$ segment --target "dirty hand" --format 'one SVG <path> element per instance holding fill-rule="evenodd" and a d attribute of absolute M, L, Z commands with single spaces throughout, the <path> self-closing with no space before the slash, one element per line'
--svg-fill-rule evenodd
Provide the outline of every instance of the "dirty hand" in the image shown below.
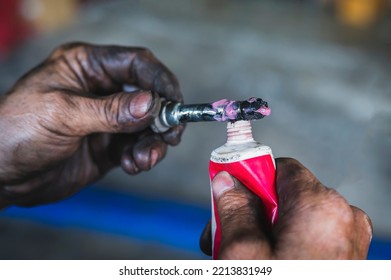
<path fill-rule="evenodd" d="M 179 143 L 183 127 L 176 127 L 163 134 L 153 133 L 149 127 L 158 113 L 158 101 L 159 95 L 169 100 L 183 101 L 176 77 L 147 49 L 113 46 L 98 46 L 81 43 L 73 43 L 59 47 L 41 64 L 22 77 L 6 95 L 0 98 L 0 208 L 13 204 L 26 206 L 55 201 L 66 197 L 76 192 L 82 187 L 100 178 L 110 169 L 119 165 L 128 173 L 133 174 L 150 169 L 165 156 L 167 144 L 175 145 Z M 124 85 L 131 85 L 140 89 L 133 92 L 123 92 Z"/>
<path fill-rule="evenodd" d="M 271 231 L 267 229 L 266 222 L 263 214 L 261 201 L 240 183 L 226 172 L 219 173 L 213 180 L 212 187 L 216 201 L 217 209 L 221 224 L 222 236 L 219 252 L 219 258 L 224 259 L 366 259 L 372 235 L 372 227 L 369 217 L 361 210 L 348 204 L 346 200 L 334 190 L 326 187 L 307 169 L 295 159 L 276 159 L 276 183 L 279 200 L 279 218 Z M 211 255 L 211 234 L 209 225 L 205 228 L 200 241 L 201 249 L 207 254 Z"/>

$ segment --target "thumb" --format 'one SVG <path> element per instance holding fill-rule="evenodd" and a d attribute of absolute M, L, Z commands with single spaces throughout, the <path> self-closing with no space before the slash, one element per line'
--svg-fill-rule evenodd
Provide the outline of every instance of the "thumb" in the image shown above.
<path fill-rule="evenodd" d="M 263 206 L 259 198 L 228 173 L 224 171 L 215 176 L 212 182 L 212 191 L 220 223 L 221 235 L 221 241 L 219 251 L 219 258 L 224 259 L 268 259 L 271 255 L 271 250 L 268 237 L 266 231 L 266 218 L 263 210 Z"/>
<path fill-rule="evenodd" d="M 128 93 L 123 92 L 107 96 L 96 98 L 89 98 L 81 96 L 71 96 L 72 105 L 70 110 L 71 118 L 67 118 L 66 122 L 72 130 L 74 134 L 81 136 L 99 132 L 114 133 L 124 132 L 129 133 L 140 131 L 148 127 L 153 122 L 154 118 L 158 115 L 160 104 L 158 95 L 147 91 L 140 91 L 136 92 Z"/>

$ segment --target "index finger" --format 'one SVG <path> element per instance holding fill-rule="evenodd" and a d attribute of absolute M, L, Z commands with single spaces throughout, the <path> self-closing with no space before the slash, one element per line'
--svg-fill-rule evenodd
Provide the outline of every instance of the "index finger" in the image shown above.
<path fill-rule="evenodd" d="M 100 95 L 105 95 L 115 93 L 122 90 L 123 86 L 127 84 L 134 85 L 141 89 L 154 91 L 166 99 L 178 102 L 183 102 L 182 95 L 179 88 L 179 84 L 174 74 L 147 49 L 140 47 L 129 47 L 110 45 L 95 45 L 84 43 L 75 42 L 62 45 L 53 52 L 47 61 L 52 62 L 59 59 L 63 61 L 66 67 L 72 72 L 71 79 L 76 80 L 79 85 L 80 90 L 84 90 L 91 94 Z"/>
<path fill-rule="evenodd" d="M 146 89 L 154 91 L 158 93 L 163 97 L 169 100 L 177 102 L 183 102 L 183 97 L 180 90 L 178 81 L 174 74 L 162 63 L 147 49 L 138 49 L 138 50 L 133 63 L 132 64 L 131 71 L 134 77 L 138 77 L 135 83 L 141 88 Z"/>

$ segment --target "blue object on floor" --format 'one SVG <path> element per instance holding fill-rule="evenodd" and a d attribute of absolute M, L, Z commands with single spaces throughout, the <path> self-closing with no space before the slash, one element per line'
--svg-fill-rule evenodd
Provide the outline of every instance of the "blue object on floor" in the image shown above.
<path fill-rule="evenodd" d="M 113 192 L 91 187 L 83 190 L 74 196 L 63 201 L 57 203 L 29 208 L 11 207 L 3 211 L 0 215 L 4 216 L 34 220 L 56 227 L 75 227 L 94 230 L 126 236 L 145 241 L 152 241 L 173 247 L 202 254 L 199 248 L 199 237 L 206 223 L 210 218 L 210 213 L 208 209 L 178 202 L 160 199 L 146 198 L 125 193 Z"/>
<path fill-rule="evenodd" d="M 71 198 L 54 204 L 29 208 L 11 207 L 3 211 L 0 215 L 10 217 L 34 220 L 56 227 L 76 227 L 86 229 L 96 230 L 107 233 L 118 234 L 140 240 L 158 242 L 158 243 L 202 255 L 199 246 L 199 237 L 206 223 L 210 218 L 210 208 L 162 199 L 149 198 L 123 193 L 109 191 L 91 187 L 83 190 Z M 369 251 L 368 259 L 391 259 L 391 241 L 381 240 L 374 238 Z"/>
<path fill-rule="evenodd" d="M 371 260 L 390 260 L 391 258 L 391 240 L 386 240 L 375 238 L 374 238 L 371 243 L 368 255 L 368 259 Z"/>

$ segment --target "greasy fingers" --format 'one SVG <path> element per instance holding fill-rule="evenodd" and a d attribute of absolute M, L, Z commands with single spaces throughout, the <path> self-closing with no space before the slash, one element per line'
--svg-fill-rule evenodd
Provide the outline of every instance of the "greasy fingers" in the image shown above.
<path fill-rule="evenodd" d="M 177 126 L 172 128 L 162 134 L 162 136 L 165 142 L 169 144 L 174 146 L 179 144 L 181 140 L 181 137 L 186 126 L 184 125 L 179 125 Z"/>
<path fill-rule="evenodd" d="M 183 102 L 183 98 L 178 81 L 174 74 L 162 63 L 154 56 L 152 52 L 144 48 L 132 48 L 110 47 L 112 48 L 116 48 L 118 53 L 113 52 L 109 52 L 101 47 L 98 48 L 94 47 L 92 53 L 96 52 L 95 57 L 100 59 L 102 51 L 109 53 L 101 62 L 107 73 L 114 73 L 118 70 L 118 66 L 113 67 L 113 57 L 118 57 L 120 65 L 124 61 L 122 57 L 131 57 L 132 60 L 125 65 L 126 69 L 130 69 L 129 76 L 124 79 L 127 83 L 134 85 L 143 90 L 149 90 L 158 93 L 160 97 L 177 102 Z M 180 142 L 182 134 L 184 130 L 185 126 L 178 126 L 162 134 L 165 142 L 171 145 L 176 145 Z"/>
<path fill-rule="evenodd" d="M 45 63 L 50 70 L 60 76 L 54 89 L 70 89 L 80 95 L 92 95 L 103 96 L 112 94 L 121 91 L 125 85 L 133 85 L 137 87 L 141 90 L 146 90 L 154 92 L 165 99 L 177 102 L 183 102 L 183 98 L 178 81 L 174 74 L 154 56 L 152 52 L 144 48 L 113 46 L 100 46 L 83 43 L 69 43 L 56 49 Z M 164 141 L 171 145 L 177 145 L 180 141 L 185 126 L 174 128 L 162 134 Z M 41 73 L 44 77 L 48 73 Z"/>
<path fill-rule="evenodd" d="M 110 155 L 110 160 L 114 166 L 120 165 L 125 172 L 132 175 L 149 170 L 155 166 L 165 157 L 167 150 L 167 144 L 162 140 L 161 135 L 152 133 L 151 129 L 146 129 L 137 135 L 131 134 L 120 134 L 116 135 L 113 138 L 108 151 Z"/>
<path fill-rule="evenodd" d="M 131 75 L 138 78 L 134 81 L 136 85 L 143 89 L 148 89 L 156 92 L 163 97 L 169 100 L 179 102 L 183 102 L 183 97 L 180 90 L 178 80 L 167 67 L 162 64 L 148 49 L 139 49 L 136 53 L 135 59 L 131 65 Z"/>
<path fill-rule="evenodd" d="M 73 42 L 61 46 L 55 49 L 44 64 L 49 65 L 53 65 L 70 70 L 68 77 L 72 78 L 80 84 L 78 86 L 80 91 L 101 95 L 105 95 L 120 91 L 125 84 L 135 85 L 144 90 L 151 90 L 170 100 L 177 101 L 183 100 L 176 77 L 146 48 L 136 47 L 129 47 L 109 45 L 95 45 L 79 42 Z"/>
<path fill-rule="evenodd" d="M 271 250 L 269 243 L 269 239 L 266 234 L 266 226 L 262 203 L 259 198 L 252 193 L 233 177 L 226 172 L 221 172 L 212 180 L 212 189 L 220 222 L 221 230 L 221 243 L 219 251 L 219 258 L 224 259 L 266 259 L 270 258 Z"/>
<path fill-rule="evenodd" d="M 145 171 L 149 170 L 156 165 L 159 161 L 163 159 L 166 154 L 167 148 L 167 144 L 162 140 L 160 135 L 156 134 L 149 134 L 149 135 L 141 137 L 138 141 L 134 146 L 132 150 L 125 152 L 123 156 L 123 160 L 132 160 L 133 170 L 123 169 L 127 172 L 131 174 L 137 173 L 140 171 Z"/>
<path fill-rule="evenodd" d="M 276 182 L 279 199 L 279 219 L 273 230 L 273 234 L 275 242 L 275 257 L 281 259 L 348 259 L 365 258 L 365 253 L 369 246 L 368 229 L 367 222 L 365 226 L 360 217 L 356 217 L 357 213 L 350 206 L 344 198 L 334 190 L 326 187 L 307 169 L 295 159 L 276 159 Z M 357 236 L 356 230 L 366 226 L 365 236 Z"/>

